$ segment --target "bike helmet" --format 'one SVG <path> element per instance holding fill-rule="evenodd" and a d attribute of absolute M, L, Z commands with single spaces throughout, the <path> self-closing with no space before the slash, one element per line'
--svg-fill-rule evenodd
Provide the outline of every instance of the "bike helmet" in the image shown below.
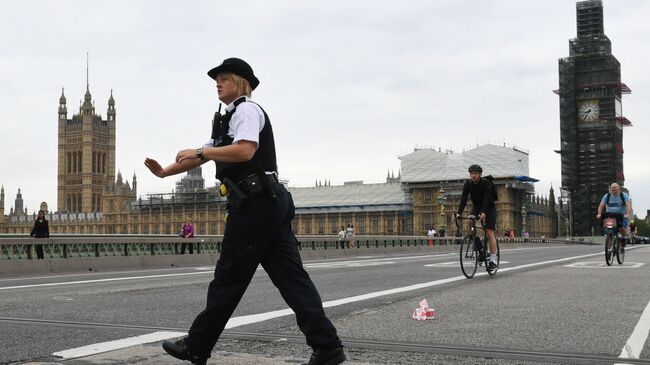
<path fill-rule="evenodd" d="M 469 165 L 468 172 L 478 172 L 482 173 L 483 171 L 483 170 L 480 165 L 476 164 Z"/>

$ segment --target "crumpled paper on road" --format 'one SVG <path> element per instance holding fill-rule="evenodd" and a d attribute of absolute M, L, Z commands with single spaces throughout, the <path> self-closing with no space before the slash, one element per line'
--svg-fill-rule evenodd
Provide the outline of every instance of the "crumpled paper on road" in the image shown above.
<path fill-rule="evenodd" d="M 423 321 L 427 319 L 435 319 L 437 315 L 435 309 L 431 308 L 429 308 L 428 303 L 426 299 L 424 299 L 419 303 L 420 307 L 415 309 L 412 315 L 412 318 L 419 321 Z"/>

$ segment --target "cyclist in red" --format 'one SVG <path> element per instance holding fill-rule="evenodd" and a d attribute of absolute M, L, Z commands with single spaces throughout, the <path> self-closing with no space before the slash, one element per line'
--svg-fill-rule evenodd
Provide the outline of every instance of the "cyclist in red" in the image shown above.
<path fill-rule="evenodd" d="M 455 217 L 460 216 L 464 210 L 467 203 L 468 195 L 471 195 L 473 207 L 471 215 L 476 216 L 483 222 L 489 243 L 489 249 L 490 253 L 496 253 L 490 255 L 489 260 L 488 269 L 491 270 L 495 269 L 497 264 L 497 248 L 495 235 L 496 221 L 496 206 L 493 197 L 492 191 L 494 187 L 492 183 L 486 179 L 481 177 L 483 170 L 481 166 L 477 164 L 472 164 L 468 169 L 470 179 L 465 182 L 459 207 Z"/>

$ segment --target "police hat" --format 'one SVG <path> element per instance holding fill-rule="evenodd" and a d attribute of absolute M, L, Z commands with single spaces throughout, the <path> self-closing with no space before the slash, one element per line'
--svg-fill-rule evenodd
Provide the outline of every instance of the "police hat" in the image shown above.
<path fill-rule="evenodd" d="M 250 65 L 241 59 L 237 58 L 228 58 L 223 61 L 221 65 L 213 68 L 207 73 L 209 77 L 216 80 L 217 75 L 221 73 L 228 72 L 232 73 L 241 77 L 247 80 L 253 90 L 258 86 L 260 82 L 254 74 L 252 69 Z"/>

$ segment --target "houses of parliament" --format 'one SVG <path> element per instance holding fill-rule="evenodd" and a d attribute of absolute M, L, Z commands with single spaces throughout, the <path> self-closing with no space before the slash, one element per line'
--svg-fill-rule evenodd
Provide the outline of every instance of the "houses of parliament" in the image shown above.
<path fill-rule="evenodd" d="M 559 218 L 553 188 L 546 197 L 535 193 L 534 184 L 537 180 L 528 176 L 528 152 L 515 147 L 484 145 L 467 151 L 458 152 L 429 148 L 419 149 L 400 157 L 400 170 L 397 175 L 389 170 L 385 182 L 369 184 L 362 181 L 351 181 L 338 185 L 317 181 L 313 187 L 288 187 L 294 198 L 296 213 L 292 226 L 297 235 L 335 235 L 342 226 L 353 225 L 357 235 L 423 235 L 432 227 L 451 236 L 455 228 L 452 215 L 457 209 L 469 164 L 480 163 L 486 174 L 493 174 L 499 195 L 497 203 L 497 227 L 499 231 L 515 230 L 518 234 L 526 232 L 532 236 L 558 236 Z M 58 107 L 57 212 L 50 212 L 45 201 L 39 208 L 46 212 L 51 234 L 144 234 L 177 235 L 186 219 L 193 219 L 197 235 L 222 235 L 225 227 L 226 200 L 217 193 L 216 187 L 206 187 L 200 167 L 190 171 L 177 182 L 175 191 L 164 194 L 148 194 L 138 197 L 136 176 L 127 182 L 116 169 L 115 152 L 117 113 L 112 92 L 107 104 L 106 119 L 97 114 L 88 84 L 79 112 L 69 117 L 66 98 L 62 89 Z M 5 213 L 5 192 L 3 186 L 0 192 L 0 234 L 28 235 L 36 218 L 36 211 L 30 213 L 24 208 L 20 188 L 9 212 Z"/>

